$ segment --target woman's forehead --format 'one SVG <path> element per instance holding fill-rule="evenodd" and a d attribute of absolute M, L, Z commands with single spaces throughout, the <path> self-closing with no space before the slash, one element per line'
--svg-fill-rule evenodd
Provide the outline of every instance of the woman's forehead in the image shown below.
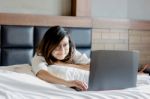
<path fill-rule="evenodd" d="M 64 43 L 69 42 L 69 37 L 67 36 L 65 36 L 61 41 L 60 43 Z"/>

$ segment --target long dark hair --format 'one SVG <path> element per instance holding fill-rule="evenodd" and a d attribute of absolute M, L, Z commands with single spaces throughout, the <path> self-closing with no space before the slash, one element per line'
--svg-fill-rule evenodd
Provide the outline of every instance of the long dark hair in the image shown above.
<path fill-rule="evenodd" d="M 69 33 L 69 32 L 66 31 L 63 27 L 57 26 L 52 26 L 54 27 L 50 27 L 45 34 L 39 45 L 37 49 L 37 55 L 39 55 L 43 56 L 48 64 L 49 65 L 50 65 L 57 61 L 57 59 L 53 57 L 52 53 L 54 49 L 58 46 L 62 39 L 66 36 L 68 36 L 69 40 L 69 52 L 67 56 L 62 60 L 60 61 L 68 63 L 72 63 L 72 55 L 73 57 L 75 47 L 72 41 L 71 40 Z"/>

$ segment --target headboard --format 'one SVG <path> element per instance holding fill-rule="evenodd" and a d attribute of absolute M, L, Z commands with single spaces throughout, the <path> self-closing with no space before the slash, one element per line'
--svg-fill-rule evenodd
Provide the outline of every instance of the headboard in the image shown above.
<path fill-rule="evenodd" d="M 31 62 L 31 60 L 35 52 L 35 50 L 39 42 L 42 38 L 44 34 L 46 31 L 50 26 L 40 26 L 22 25 L 7 25 L 1 24 L 0 27 L 0 66 L 5 66 L 19 64 L 30 64 Z M 90 55 L 91 45 L 91 28 L 82 27 L 64 27 L 71 32 L 71 37 L 75 43 L 78 50 L 82 52 L 85 52 L 88 56 Z"/>

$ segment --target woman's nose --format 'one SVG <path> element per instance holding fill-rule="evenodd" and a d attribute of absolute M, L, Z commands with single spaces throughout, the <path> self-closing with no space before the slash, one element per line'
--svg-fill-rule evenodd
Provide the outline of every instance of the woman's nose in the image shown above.
<path fill-rule="evenodd" d="M 61 45 L 60 47 L 59 45 L 59 50 L 62 51 L 66 50 L 65 49 L 65 47 Z"/>

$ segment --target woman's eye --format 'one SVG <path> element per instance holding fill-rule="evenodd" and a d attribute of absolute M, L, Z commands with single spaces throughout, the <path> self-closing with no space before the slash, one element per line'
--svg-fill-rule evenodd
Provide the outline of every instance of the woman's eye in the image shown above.
<path fill-rule="evenodd" d="M 65 47 L 69 44 L 64 44 L 63 47 Z"/>

